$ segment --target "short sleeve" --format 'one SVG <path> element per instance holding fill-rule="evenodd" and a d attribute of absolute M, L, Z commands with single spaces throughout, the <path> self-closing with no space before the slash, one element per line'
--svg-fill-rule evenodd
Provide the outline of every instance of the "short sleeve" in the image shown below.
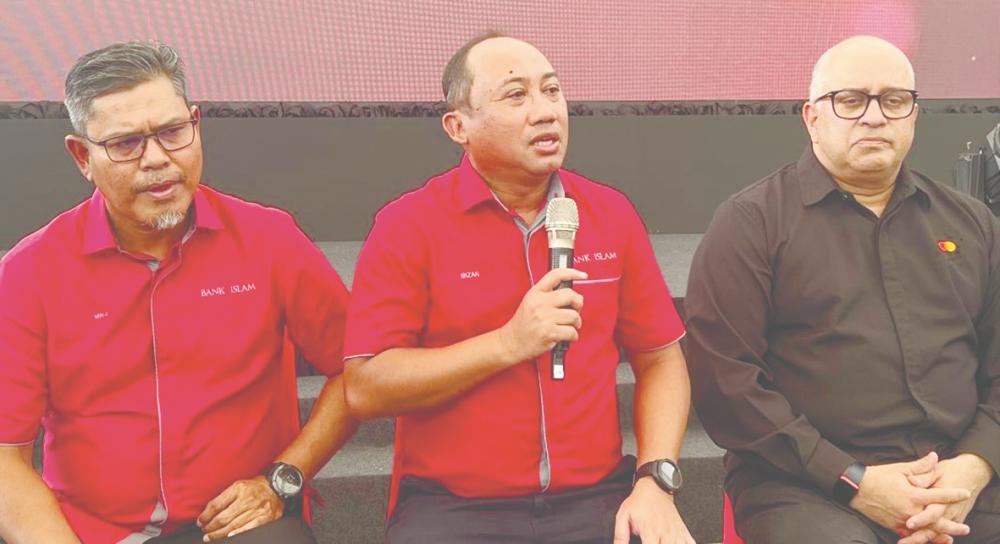
<path fill-rule="evenodd" d="M 345 358 L 372 357 L 388 349 L 418 346 L 421 333 L 424 328 L 429 301 L 429 285 L 427 269 L 427 249 L 418 225 L 399 209 L 398 201 L 389 205 L 376 216 L 374 225 L 361 251 L 355 271 L 352 300 L 348 321 Z"/>
<path fill-rule="evenodd" d="M 343 281 L 322 252 L 294 223 L 290 216 L 285 215 L 288 224 L 281 241 L 277 243 L 274 273 L 279 285 L 278 291 L 283 309 L 288 335 L 304 359 L 317 369 L 328 376 L 339 374 L 343 369 L 343 343 L 349 296 Z"/>
<path fill-rule="evenodd" d="M 628 354 L 652 351 L 665 347 L 679 340 L 684 334 L 684 326 L 678 314 L 656 258 L 645 226 L 634 207 L 626 199 L 625 228 L 626 246 L 620 292 L 619 317 L 616 326 L 616 338 Z"/>
<path fill-rule="evenodd" d="M 30 257 L 22 252 L 8 253 L 0 263 L 0 445 L 24 445 L 32 443 L 36 439 L 41 419 L 47 408 L 48 400 L 46 374 L 46 328 L 43 307 L 30 268 Z"/>

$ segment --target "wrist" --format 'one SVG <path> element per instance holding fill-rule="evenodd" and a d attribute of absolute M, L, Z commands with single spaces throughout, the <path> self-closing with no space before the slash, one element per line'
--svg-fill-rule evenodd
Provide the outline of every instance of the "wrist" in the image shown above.
<path fill-rule="evenodd" d="M 633 486 L 633 492 L 647 493 L 661 495 L 667 498 L 670 502 L 674 502 L 674 495 L 666 491 L 656 482 L 652 476 L 647 476 L 636 480 Z"/>
<path fill-rule="evenodd" d="M 517 350 L 517 344 L 510 329 L 509 323 L 495 330 L 493 335 L 494 353 L 494 359 L 504 368 L 516 365 L 523 360 Z"/>
<path fill-rule="evenodd" d="M 966 467 L 963 472 L 968 475 L 972 483 L 972 492 L 977 493 L 987 486 L 994 476 L 994 471 L 991 465 L 983 458 L 976 454 L 970 453 L 961 453 L 954 458 L 961 461 Z"/>

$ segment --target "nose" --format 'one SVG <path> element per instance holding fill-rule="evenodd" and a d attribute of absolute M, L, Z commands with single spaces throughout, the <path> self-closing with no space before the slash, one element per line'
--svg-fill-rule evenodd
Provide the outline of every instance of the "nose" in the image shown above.
<path fill-rule="evenodd" d="M 867 126 L 881 126 L 887 123 L 887 120 L 882 111 L 880 103 L 878 99 L 872 98 L 869 103 L 867 109 L 864 114 L 859 120 L 860 123 Z"/>
<path fill-rule="evenodd" d="M 150 136 L 145 139 L 145 148 L 140 159 L 140 167 L 144 170 L 156 170 L 164 167 L 169 164 L 171 159 L 166 151 L 155 137 Z"/>
<path fill-rule="evenodd" d="M 529 123 L 533 125 L 556 122 L 558 115 L 558 108 L 563 107 L 563 100 L 553 100 L 547 96 L 541 90 L 536 90 L 532 95 L 529 113 Z"/>

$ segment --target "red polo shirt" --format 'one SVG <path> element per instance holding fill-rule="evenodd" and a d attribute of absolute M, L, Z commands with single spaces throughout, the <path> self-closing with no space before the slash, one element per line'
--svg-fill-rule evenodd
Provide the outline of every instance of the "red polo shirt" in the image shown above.
<path fill-rule="evenodd" d="M 53 491 L 72 528 L 84 542 L 115 542 L 142 530 L 167 532 L 195 519 L 209 501 L 233 482 L 258 475 L 295 437 L 299 431 L 293 345 L 327 375 L 342 371 L 342 335 L 348 296 L 345 287 L 322 253 L 298 228 L 289 214 L 199 187 L 194 199 L 195 226 L 162 263 L 117 249 L 100 192 L 18 243 L 0 262 L 0 444 L 19 445 L 34 442 L 40 423 L 45 429 L 43 478 Z"/>
<path fill-rule="evenodd" d="M 616 375 L 620 345 L 631 353 L 656 350 L 679 340 L 684 330 L 653 254 L 646 229 L 624 194 L 562 169 L 551 184 L 549 197 L 563 193 L 576 201 L 581 221 L 575 244 L 575 267 L 589 274 L 588 280 L 576 282 L 574 289 L 584 297 L 580 337 L 568 350 L 565 381 L 552 381 L 550 354 L 512 367 L 437 408 L 397 417 L 391 508 L 401 476 L 410 475 L 433 480 L 458 495 L 470 497 L 519 496 L 594 484 L 613 470 L 621 458 L 621 439 L 616 397 Z M 359 258 L 354 281 L 345 348 L 347 358 L 370 357 L 393 347 L 445 347 L 500 327 L 511 318 L 529 287 L 549 270 L 548 246 L 543 217 L 528 226 L 499 202 L 465 156 L 460 166 L 428 181 L 424 186 L 397 199 L 380 210 Z"/>

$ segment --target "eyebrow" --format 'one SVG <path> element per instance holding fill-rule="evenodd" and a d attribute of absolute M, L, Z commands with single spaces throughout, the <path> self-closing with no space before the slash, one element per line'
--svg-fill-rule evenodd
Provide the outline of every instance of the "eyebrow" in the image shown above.
<path fill-rule="evenodd" d="M 190 113 L 187 119 L 180 116 L 172 117 L 168 120 L 154 127 L 149 134 L 154 134 L 159 131 L 171 126 L 183 123 L 190 120 Z M 109 140 L 121 137 L 142 134 L 147 134 L 139 131 L 119 131 L 117 132 L 112 132 L 111 135 L 100 138 L 96 138 L 92 141 L 101 142 L 105 142 Z"/>

